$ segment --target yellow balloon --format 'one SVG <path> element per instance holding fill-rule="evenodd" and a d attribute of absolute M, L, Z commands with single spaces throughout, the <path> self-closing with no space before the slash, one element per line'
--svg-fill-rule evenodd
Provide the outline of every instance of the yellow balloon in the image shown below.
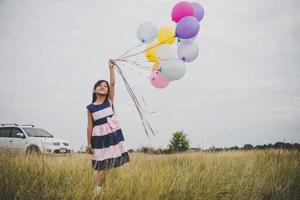
<path fill-rule="evenodd" d="M 173 27 L 169 26 L 163 26 L 163 27 L 159 29 L 158 35 L 157 38 L 159 42 L 162 42 L 168 44 L 172 44 L 174 43 L 176 38 L 175 37 L 175 31 Z"/>
<path fill-rule="evenodd" d="M 152 67 L 152 71 L 156 71 L 159 70 L 160 67 L 160 63 L 159 62 L 155 62 Z"/>
<path fill-rule="evenodd" d="M 156 45 L 158 45 L 158 42 L 153 42 L 155 43 L 151 43 L 147 48 L 147 49 L 150 48 L 150 49 L 145 52 L 146 56 L 147 59 L 152 62 L 158 62 L 157 58 L 156 57 L 156 51 L 158 47 L 159 46 L 153 47 Z"/>

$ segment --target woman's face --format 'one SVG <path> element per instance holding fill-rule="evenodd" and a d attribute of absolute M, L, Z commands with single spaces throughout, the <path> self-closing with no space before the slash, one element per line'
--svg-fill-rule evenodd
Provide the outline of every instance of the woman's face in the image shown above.
<path fill-rule="evenodd" d="M 97 86 L 95 90 L 96 90 L 96 94 L 105 95 L 109 94 L 108 93 L 108 86 L 106 82 L 102 82 L 99 86 Z"/>

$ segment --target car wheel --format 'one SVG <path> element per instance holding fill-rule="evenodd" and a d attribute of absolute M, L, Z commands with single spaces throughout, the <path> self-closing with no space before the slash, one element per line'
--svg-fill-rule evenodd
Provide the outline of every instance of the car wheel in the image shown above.
<path fill-rule="evenodd" d="M 29 146 L 26 150 L 26 154 L 27 154 L 34 155 L 32 154 L 39 155 L 41 153 L 38 147 L 33 145 Z"/>

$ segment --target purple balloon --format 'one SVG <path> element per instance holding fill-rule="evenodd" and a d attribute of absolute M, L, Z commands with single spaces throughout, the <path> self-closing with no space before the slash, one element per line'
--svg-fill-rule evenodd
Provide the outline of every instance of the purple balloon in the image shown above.
<path fill-rule="evenodd" d="M 202 6 L 200 4 L 193 2 L 192 5 L 194 9 L 195 13 L 194 16 L 199 20 L 197 21 L 201 21 L 204 16 L 204 10 Z"/>
<path fill-rule="evenodd" d="M 199 31 L 200 27 L 198 20 L 198 19 L 192 16 L 187 16 L 183 18 L 177 23 L 176 30 L 176 36 L 183 39 L 188 39 L 193 37 L 197 35 Z"/>

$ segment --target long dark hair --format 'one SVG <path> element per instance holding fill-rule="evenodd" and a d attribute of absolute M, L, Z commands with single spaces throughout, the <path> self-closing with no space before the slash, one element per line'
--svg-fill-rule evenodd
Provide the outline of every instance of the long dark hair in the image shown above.
<path fill-rule="evenodd" d="M 94 103 L 96 101 L 97 97 L 96 92 L 95 91 L 98 86 L 103 82 L 105 82 L 106 83 L 108 87 L 108 91 L 105 99 L 107 99 L 109 95 L 109 92 L 110 90 L 108 81 L 104 80 L 100 80 L 96 82 L 93 88 L 92 103 Z"/>

